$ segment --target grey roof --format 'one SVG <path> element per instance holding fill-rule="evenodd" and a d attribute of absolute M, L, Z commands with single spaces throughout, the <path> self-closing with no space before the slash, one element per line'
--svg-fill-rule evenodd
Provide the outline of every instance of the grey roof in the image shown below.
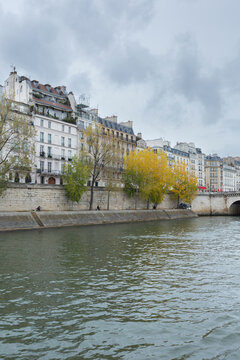
<path fill-rule="evenodd" d="M 101 118 L 102 117 L 97 117 L 97 121 L 104 126 L 109 128 L 114 129 L 119 131 L 124 132 L 131 135 L 134 135 L 133 129 L 129 127 L 122 125 L 112 121 Z"/>
<path fill-rule="evenodd" d="M 166 145 L 163 146 L 164 151 L 167 151 L 177 155 L 186 156 L 184 157 L 189 157 L 189 153 L 173 148 L 170 147 Z"/>

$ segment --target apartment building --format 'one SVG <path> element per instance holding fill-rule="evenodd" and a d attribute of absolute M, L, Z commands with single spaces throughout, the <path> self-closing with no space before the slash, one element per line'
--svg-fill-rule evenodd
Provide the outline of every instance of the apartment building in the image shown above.
<path fill-rule="evenodd" d="M 223 160 L 224 163 L 231 166 L 232 167 L 234 167 L 236 172 L 235 177 L 235 190 L 238 191 L 240 190 L 240 159 L 239 157 L 235 157 L 229 156 L 228 157 L 224 157 Z"/>
<path fill-rule="evenodd" d="M 16 71 L 12 71 L 5 83 L 5 94 L 19 104 L 23 104 L 28 106 L 30 114 L 32 118 L 32 123 L 36 128 L 35 147 L 36 151 L 35 158 L 35 165 L 33 182 L 45 184 L 60 184 L 62 171 L 64 163 L 71 160 L 77 151 L 77 131 L 76 116 L 71 106 L 72 98 L 72 93 L 68 94 L 64 86 L 53 87 L 48 84 L 42 84 L 35 80 L 31 80 L 24 76 L 19 76 Z"/>
<path fill-rule="evenodd" d="M 174 148 L 188 153 L 189 155 L 189 170 L 195 174 L 198 180 L 198 184 L 200 189 L 204 190 L 205 188 L 205 156 L 200 148 L 196 148 L 194 143 L 190 142 L 191 143 L 182 142 L 178 142 L 175 146 Z"/>

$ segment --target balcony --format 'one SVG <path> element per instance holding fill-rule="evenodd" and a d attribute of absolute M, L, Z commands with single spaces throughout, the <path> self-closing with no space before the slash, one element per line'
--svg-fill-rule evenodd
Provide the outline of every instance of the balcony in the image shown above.
<path fill-rule="evenodd" d="M 49 171 L 48 169 L 37 169 L 37 171 L 36 172 L 42 175 L 49 175 L 58 176 L 62 175 L 62 172 L 59 170 L 53 170 Z"/>

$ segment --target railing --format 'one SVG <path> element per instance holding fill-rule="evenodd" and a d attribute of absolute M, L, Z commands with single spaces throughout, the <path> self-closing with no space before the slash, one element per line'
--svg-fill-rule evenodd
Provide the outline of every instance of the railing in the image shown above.
<path fill-rule="evenodd" d="M 37 169 L 37 173 L 44 175 L 53 175 L 55 176 L 62 175 L 62 172 L 59 170 L 51 170 L 51 171 L 47 169 Z"/>
<path fill-rule="evenodd" d="M 57 160 L 65 160 L 72 161 L 72 157 L 63 156 L 61 155 L 51 154 L 47 154 L 44 152 L 40 152 L 39 155 L 40 157 L 45 158 Z"/>

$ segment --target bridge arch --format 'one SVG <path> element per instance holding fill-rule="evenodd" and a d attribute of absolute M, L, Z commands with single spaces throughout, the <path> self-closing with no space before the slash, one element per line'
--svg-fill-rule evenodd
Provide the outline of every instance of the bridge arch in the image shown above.
<path fill-rule="evenodd" d="M 230 206 L 229 209 L 229 215 L 238 216 L 240 216 L 240 200 L 236 200 L 238 201 L 234 201 Z"/>

